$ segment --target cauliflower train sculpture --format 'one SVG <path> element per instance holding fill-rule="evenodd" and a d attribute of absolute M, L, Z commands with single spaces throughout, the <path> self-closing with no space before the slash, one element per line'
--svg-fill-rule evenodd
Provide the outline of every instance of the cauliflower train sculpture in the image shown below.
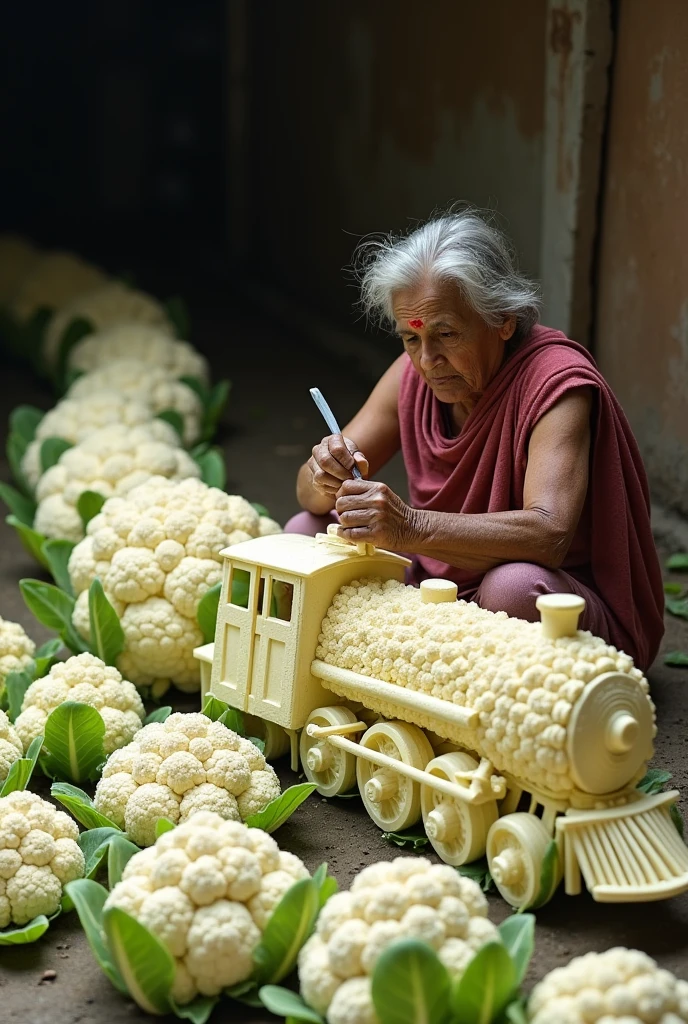
<path fill-rule="evenodd" d="M 203 667 L 202 690 L 288 733 L 295 753 L 296 731 L 301 729 L 300 754 L 306 776 L 327 797 L 358 787 L 369 815 L 385 832 L 406 830 L 421 818 L 434 849 L 445 862 L 458 866 L 487 855 L 490 871 L 502 895 L 515 907 L 535 906 L 549 899 L 563 875 L 567 893 L 579 893 L 583 879 L 595 898 L 606 902 L 660 899 L 688 890 L 688 852 L 669 815 L 677 791 L 646 796 L 635 789 L 652 755 L 656 718 L 646 679 L 625 654 L 576 626 L 584 601 L 572 594 L 539 598 L 543 623 L 528 623 L 457 600 L 455 584 L 429 579 L 418 589 L 402 585 L 407 559 L 364 545 L 351 545 L 334 532 L 314 539 L 290 535 L 248 541 L 224 551 L 225 567 L 214 643 L 196 650 Z M 249 580 L 248 608 L 233 604 L 234 580 Z M 519 810 L 523 793 L 531 799 Z"/>

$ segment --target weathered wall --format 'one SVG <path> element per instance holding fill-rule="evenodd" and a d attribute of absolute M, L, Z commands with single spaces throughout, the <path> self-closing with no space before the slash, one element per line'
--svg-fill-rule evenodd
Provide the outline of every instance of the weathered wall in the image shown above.
<path fill-rule="evenodd" d="M 249 154 L 251 200 L 246 248 L 249 269 L 339 319 L 350 322 L 354 293 L 342 275 L 358 237 L 371 231 L 398 229 L 457 198 L 498 208 L 521 254 L 525 271 L 538 275 L 540 247 L 546 0 L 492 0 L 488 5 L 469 0 L 437 0 L 421 6 L 410 0 L 301 1 L 295 5 L 263 0 L 249 5 Z"/>
<path fill-rule="evenodd" d="M 628 415 L 641 446 L 656 497 L 688 515 L 688 63 L 685 50 L 688 39 L 688 6 L 681 0 L 664 0 L 649 7 L 644 0 L 625 0 L 620 5 L 612 90 L 599 274 L 595 354 Z"/>

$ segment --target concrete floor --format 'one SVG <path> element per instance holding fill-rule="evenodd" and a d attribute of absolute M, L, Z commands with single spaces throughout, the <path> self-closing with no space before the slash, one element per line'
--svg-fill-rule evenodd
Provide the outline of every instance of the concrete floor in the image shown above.
<path fill-rule="evenodd" d="M 215 377 L 230 376 L 233 388 L 221 438 L 228 469 L 228 490 L 264 503 L 281 522 L 296 510 L 293 494 L 296 469 L 324 430 L 308 394 L 309 386 L 319 385 L 342 423 L 355 411 L 369 390 L 368 380 L 250 312 L 237 315 L 230 327 L 218 304 L 203 299 L 193 311 L 193 340 L 211 356 Z M 122 1024 L 146 1019 L 137 1007 L 117 994 L 94 963 L 74 913 L 57 920 L 43 939 L 32 946 L 0 949 L 0 1020 L 25 1024 L 50 1020 L 56 1024 Z M 601 950 L 620 944 L 642 948 L 681 977 L 688 977 L 688 894 L 667 902 L 637 906 L 596 904 L 587 894 L 574 898 L 560 894 L 537 914 L 536 949 L 526 986 L 585 950 Z M 396 856 L 400 851 L 386 844 L 357 799 L 325 801 L 317 797 L 310 798 L 276 836 L 282 847 L 301 856 L 311 870 L 326 859 L 342 888 L 348 887 L 355 873 L 366 864 Z M 688 794 L 688 671 L 663 667 L 661 655 L 649 676 L 660 722 L 654 764 L 673 772 L 675 786 Z M 39 643 L 48 635 L 33 623 L 20 598 L 17 579 L 37 575 L 35 566 L 19 547 L 13 531 L 0 522 L 0 615 L 23 623 Z M 24 371 L 5 366 L 0 384 L 0 423 L 5 424 L 11 408 L 23 401 L 49 407 L 52 398 Z M 688 649 L 688 623 L 668 619 L 664 650 Z M 268 1020 L 270 1015 L 225 1003 L 212 1020 Z M 490 898 L 490 916 L 498 923 L 507 913 L 507 906 L 493 893 Z M 384 478 L 403 493 L 403 470 L 396 461 Z M 296 780 L 287 768 L 278 766 L 285 786 Z M 57 972 L 54 980 L 41 980 L 46 970 Z M 9 479 L 3 462 L 0 478 Z M 181 709 L 193 710 L 186 698 Z"/>

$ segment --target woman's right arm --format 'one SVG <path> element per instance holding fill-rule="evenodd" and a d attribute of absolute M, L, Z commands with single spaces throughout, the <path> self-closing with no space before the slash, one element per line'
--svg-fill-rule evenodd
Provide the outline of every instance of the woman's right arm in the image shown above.
<path fill-rule="evenodd" d="M 337 495 L 343 481 L 352 478 L 353 465 L 357 464 L 364 478 L 376 474 L 398 450 L 400 445 L 400 434 L 398 414 L 398 394 L 406 356 L 402 355 L 394 362 L 380 379 L 362 408 L 345 427 L 342 435 L 329 435 L 313 448 L 312 456 L 299 470 L 296 492 L 300 507 L 314 514 L 321 515 L 334 509 Z"/>

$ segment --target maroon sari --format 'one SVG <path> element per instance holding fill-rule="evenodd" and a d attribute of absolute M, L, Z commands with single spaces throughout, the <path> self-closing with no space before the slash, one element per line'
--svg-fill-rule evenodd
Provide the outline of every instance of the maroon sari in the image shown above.
<path fill-rule="evenodd" d="M 648 666 L 656 655 L 663 633 L 663 581 L 651 530 L 648 484 L 638 447 L 621 407 L 587 351 L 560 332 L 538 325 L 505 363 L 469 415 L 458 436 L 450 436 L 440 403 L 407 360 L 398 395 L 402 450 L 409 480 L 410 505 L 415 508 L 457 513 L 480 514 L 522 509 L 529 437 L 536 423 L 568 391 L 583 386 L 593 388 L 592 441 L 588 494 L 578 527 L 562 569 L 599 594 L 617 628 L 613 630 L 619 646 L 634 657 L 640 666 Z M 418 575 L 454 579 L 461 594 L 476 591 L 483 573 L 456 568 L 424 556 L 417 556 Z"/>

